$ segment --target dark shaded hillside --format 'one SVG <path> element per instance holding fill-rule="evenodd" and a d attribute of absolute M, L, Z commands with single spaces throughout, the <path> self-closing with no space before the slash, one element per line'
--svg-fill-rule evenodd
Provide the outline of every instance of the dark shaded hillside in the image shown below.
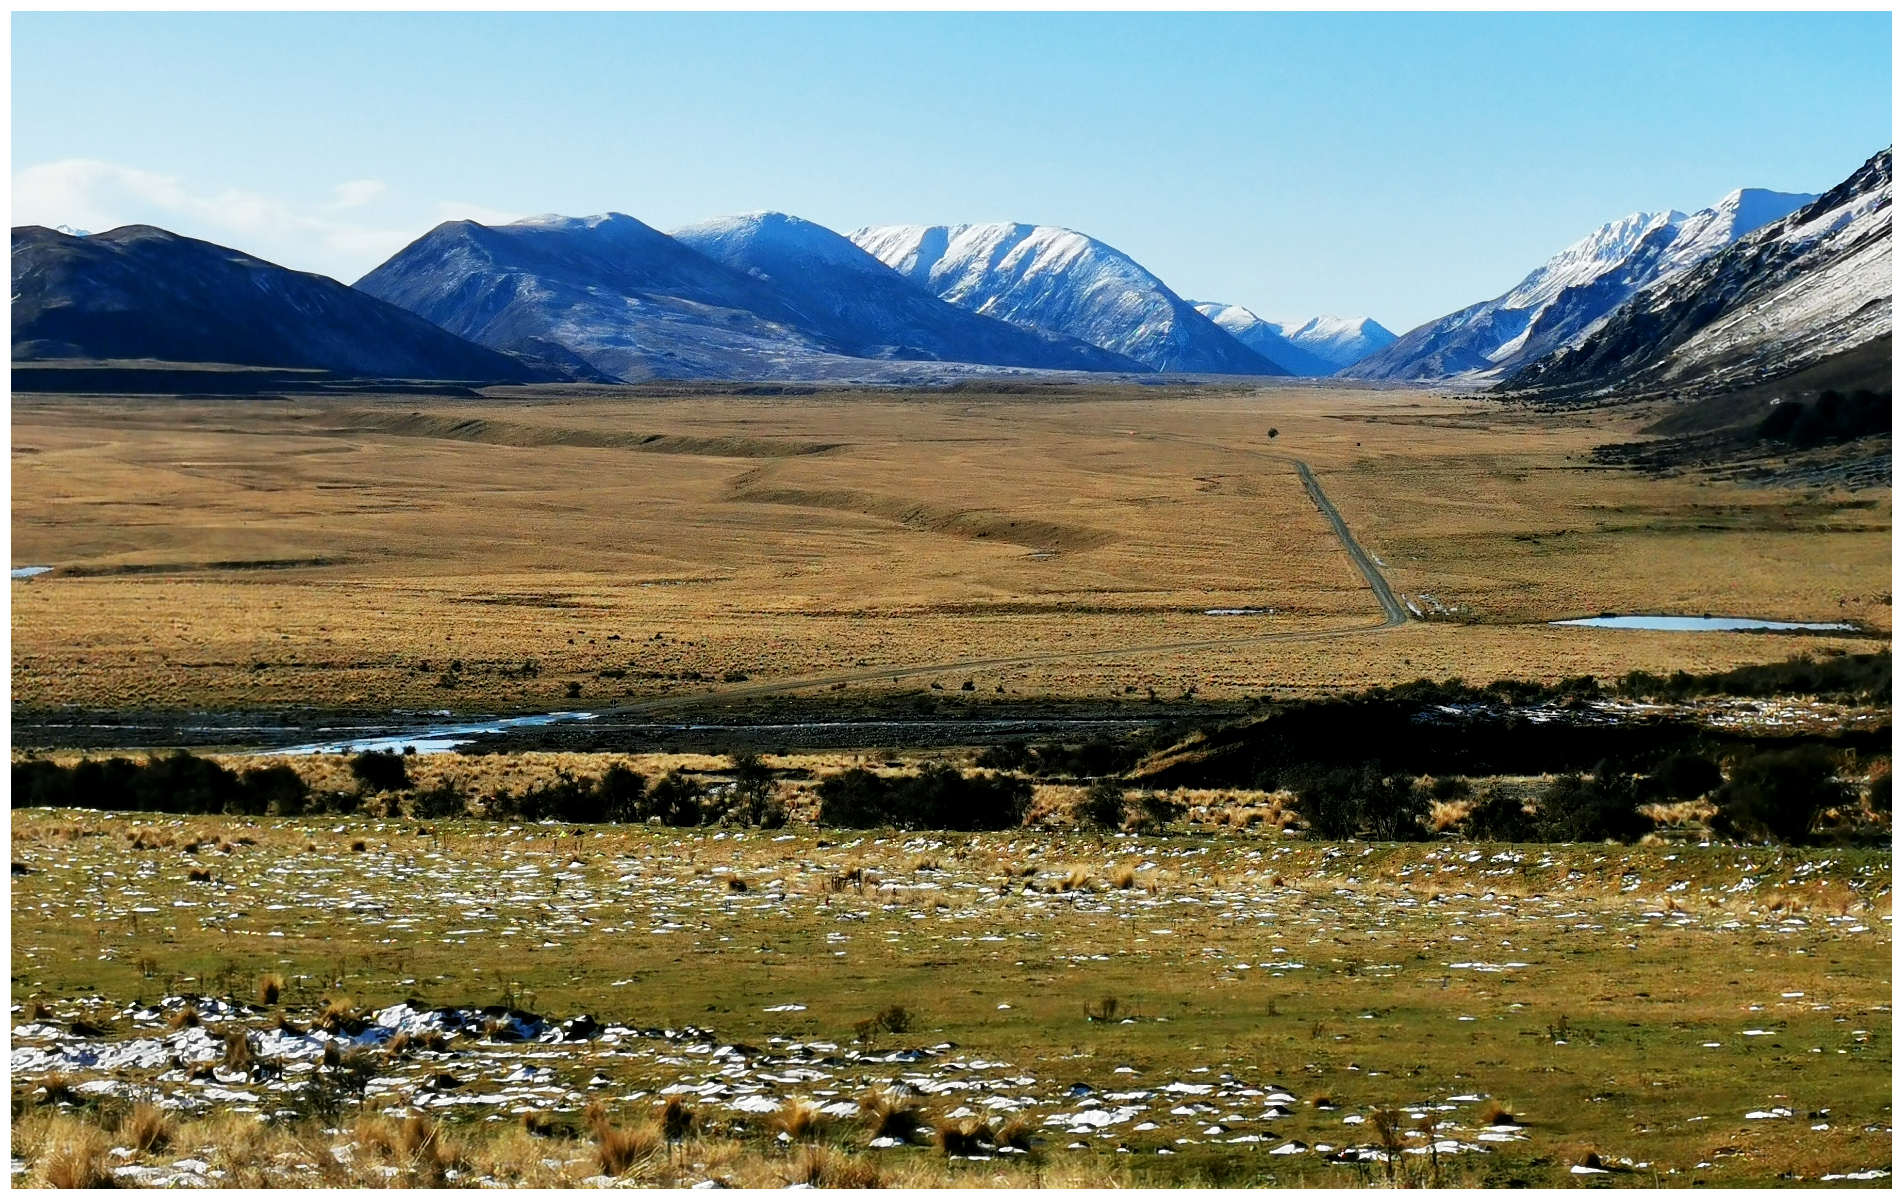
<path fill-rule="evenodd" d="M 319 275 L 293 271 L 231 249 L 137 224 L 82 238 L 37 226 L 14 228 L 12 245 L 13 359 L 139 360 L 316 369 L 344 376 L 489 382 L 525 382 L 562 377 L 463 339 L 402 309 Z"/>

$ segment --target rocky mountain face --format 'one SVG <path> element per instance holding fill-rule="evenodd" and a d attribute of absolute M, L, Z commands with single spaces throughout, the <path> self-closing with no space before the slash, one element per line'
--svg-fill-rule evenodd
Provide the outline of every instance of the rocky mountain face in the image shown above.
<path fill-rule="evenodd" d="M 806 319 L 812 331 L 857 357 L 929 360 L 1047 369 L 1138 372 L 1148 370 L 1142 363 L 1073 338 L 1002 321 L 952 305 L 897 273 L 842 236 L 812 222 L 778 213 L 756 213 L 716 219 L 672 231 L 675 240 L 763 284 Z"/>
<path fill-rule="evenodd" d="M 75 359 L 155 360 L 323 370 L 347 377 L 513 382 L 562 377 L 541 366 L 477 345 L 403 309 L 319 275 L 296 272 L 224 247 L 140 224 L 80 237 L 37 226 L 16 227 L 12 239 L 12 331 L 14 360 Z"/>
<path fill-rule="evenodd" d="M 769 213 L 705 223 L 673 237 L 621 213 L 584 218 L 544 217 L 494 227 L 459 221 L 439 226 L 358 281 L 357 288 L 404 307 L 473 341 L 511 352 L 561 358 L 607 381 L 634 381 L 653 378 L 924 380 L 994 367 L 1105 370 L 1134 369 L 1136 365 L 1088 346 L 1040 336 L 964 312 L 909 284 L 827 229 Z"/>
<path fill-rule="evenodd" d="M 1826 195 L 1637 292 L 1575 345 L 1562 347 L 1524 365 L 1505 380 L 1504 388 L 1561 391 L 1720 389 L 1748 386 L 1857 354 L 1890 334 L 1892 296 L 1891 237 L 1891 153 L 1886 148 Z"/>
<path fill-rule="evenodd" d="M 852 242 L 899 274 L 961 308 L 1023 326 L 1073 338 L 1133 359 L 1156 371 L 1278 376 L 1292 373 L 1236 339 L 1126 255 L 1095 239 L 1058 227 L 997 223 L 947 226 L 900 225 L 863 228 L 847 235 Z"/>
<path fill-rule="evenodd" d="M 1504 295 L 1468 307 L 1417 328 L 1341 372 L 1347 377 L 1394 380 L 1431 380 L 1464 375 L 1495 379 L 1560 348 L 1577 344 L 1638 291 L 1686 272 L 1753 229 L 1786 216 L 1817 197 L 1743 188 L 1697 214 L 1637 212 L 1600 228 L 1543 264 Z"/>

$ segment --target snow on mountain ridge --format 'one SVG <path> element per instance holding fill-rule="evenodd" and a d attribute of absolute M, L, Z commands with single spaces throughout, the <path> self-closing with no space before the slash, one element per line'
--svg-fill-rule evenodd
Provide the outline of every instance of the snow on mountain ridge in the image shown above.
<path fill-rule="evenodd" d="M 1392 345 L 1348 369 L 1345 374 L 1364 378 L 1419 379 L 1466 375 L 1489 375 L 1518 366 L 1589 336 L 1622 304 L 1640 290 L 1688 271 L 1751 231 L 1805 207 L 1818 197 L 1739 188 L 1711 207 L 1688 215 L 1677 211 L 1633 213 L 1605 225 L 1559 252 L 1504 295 L 1470 306 L 1410 331 Z"/>
<path fill-rule="evenodd" d="M 887 266 L 952 303 L 982 314 L 1073 337 L 1134 359 L 1158 371 L 1275 375 L 1289 372 L 1221 329 L 1129 256 L 1087 235 L 1059 227 L 1004 222 L 945 226 L 904 225 L 861 228 L 846 236 Z"/>
<path fill-rule="evenodd" d="M 1814 203 L 1756 228 L 1687 270 L 1644 287 L 1583 340 L 1530 363 L 1506 380 L 1509 388 L 1605 389 L 1693 386 L 1712 390 L 1787 375 L 1834 356 L 1850 354 L 1891 333 L 1893 280 L 1890 241 L 1891 155 L 1887 148 Z"/>
<path fill-rule="evenodd" d="M 1290 329 L 1288 322 L 1281 325 L 1282 336 L 1294 344 L 1331 363 L 1338 369 L 1347 367 L 1397 340 L 1396 335 L 1370 318 L 1343 318 L 1331 316 L 1317 316 Z"/>
<path fill-rule="evenodd" d="M 777 256 L 803 259 L 871 274 L 886 274 L 890 269 L 836 232 L 808 220 L 775 211 L 759 211 L 704 220 L 672 231 L 669 235 L 708 256 L 724 261 L 757 246 Z"/>

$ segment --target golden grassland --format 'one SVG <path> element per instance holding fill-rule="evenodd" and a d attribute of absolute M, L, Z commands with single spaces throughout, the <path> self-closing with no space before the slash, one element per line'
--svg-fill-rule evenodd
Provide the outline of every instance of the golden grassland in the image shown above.
<path fill-rule="evenodd" d="M 1720 668 L 1866 640 L 1552 629 L 1544 621 L 1605 611 L 1709 612 L 1806 620 L 1852 620 L 1887 638 L 1890 626 L 1888 493 L 1757 489 L 1691 478 L 1657 480 L 1590 464 L 1591 446 L 1632 436 L 1639 417 L 1606 413 L 1542 414 L 1419 391 L 1060 388 L 1036 395 L 836 393 L 789 397 L 659 397 L 619 391 L 500 390 L 481 399 L 217 400 L 15 397 L 13 420 L 13 561 L 58 569 L 12 586 L 16 707 L 239 708 L 299 705 L 545 710 L 577 698 L 597 706 L 846 674 L 851 694 L 937 684 L 985 697 L 1236 696 L 1460 676 L 1473 680 Z M 1247 639 L 1377 624 L 1379 608 L 1282 455 L 1303 459 L 1398 590 L 1436 617 L 1395 630 L 1309 640 Z M 969 661 L 1007 660 L 894 681 L 878 670 Z M 1209 608 L 1272 609 L 1255 616 L 1206 617 Z"/>
<path fill-rule="evenodd" d="M 181 994 L 256 1003 L 203 1019 L 254 1031 L 392 1004 L 513 1004 L 558 1018 L 586 1010 L 604 1023 L 705 1030 L 678 1041 L 385 1044 L 362 1102 L 337 1119 L 258 1121 L 278 1077 L 228 1050 L 218 1081 L 136 1071 L 91 1072 L 15 1073 L 15 1147 L 37 1183 L 191 1159 L 227 1185 L 573 1183 L 607 1174 L 636 1182 L 836 1185 L 1351 1184 L 1386 1181 L 1383 1163 L 1329 1163 L 1320 1147 L 1378 1146 L 1381 1113 L 1400 1112 L 1395 1146 L 1424 1150 L 1428 1131 L 1459 1144 L 1431 1161 L 1442 1183 L 1774 1186 L 1890 1166 L 1890 856 L 1882 851 L 1710 846 L 1327 845 L 1258 831 L 1137 837 L 1058 831 L 947 835 L 540 826 L 333 817 L 267 821 L 38 811 L 13 814 L 15 1047 L 83 1021 L 105 1041 L 143 1034 L 127 1005 L 160 1005 L 179 1029 Z M 991 1158 L 963 1143 L 868 1148 L 893 1088 L 931 1124 L 1023 1140 L 1027 1155 Z M 779 1110 L 741 1112 L 730 1089 L 687 1094 L 695 1129 L 668 1145 L 661 1088 L 750 1084 Z M 491 1106 L 431 1107 L 450 1072 L 464 1093 L 509 1088 L 503 1074 L 527 1063 L 555 1076 Z M 1077 1084 L 1140 1111 L 1080 1134 Z M 199 1116 L 139 1114 L 141 1090 L 214 1099 Z M 764 1065 L 795 1042 L 831 1055 L 806 1076 Z M 858 1116 L 808 1122 L 803 1105 L 858 1097 Z M 911 1015 L 905 1033 L 867 1034 L 871 1019 L 896 1007 Z M 1410 1180 L 1429 1181 L 1429 1158 L 1399 1154 Z M 881 1053 L 938 1045 L 918 1063 L 893 1063 Z M 1263 1097 L 1285 1094 L 1284 1114 L 1257 1113 Z"/>

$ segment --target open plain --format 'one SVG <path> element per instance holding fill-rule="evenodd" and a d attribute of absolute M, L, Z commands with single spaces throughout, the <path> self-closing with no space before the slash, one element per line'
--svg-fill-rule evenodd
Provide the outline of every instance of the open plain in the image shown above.
<path fill-rule="evenodd" d="M 1623 411 L 1539 412 L 1431 392 L 1290 388 L 1027 386 L 1025 390 L 746 396 L 497 388 L 480 398 L 166 399 L 15 397 L 14 563 L 55 569 L 13 585 L 15 709 L 265 709 L 288 706 L 518 711 L 690 698 L 816 679 L 858 694 L 940 688 L 981 697 L 1229 698 L 1459 676 L 1472 680 L 1714 668 L 1786 658 L 1800 642 L 1759 634 L 1677 634 L 1550 627 L 1546 621 L 1609 612 L 1681 612 L 1857 623 L 1864 637 L 1801 639 L 1802 649 L 1865 648 L 1890 632 L 1888 489 L 1801 491 L 1687 477 L 1657 479 L 1591 462 L 1594 445 L 1629 440 L 1642 418 Z M 1296 475 L 1301 460 L 1404 601 L 1424 618 L 1373 633 L 1386 614 Z"/>

